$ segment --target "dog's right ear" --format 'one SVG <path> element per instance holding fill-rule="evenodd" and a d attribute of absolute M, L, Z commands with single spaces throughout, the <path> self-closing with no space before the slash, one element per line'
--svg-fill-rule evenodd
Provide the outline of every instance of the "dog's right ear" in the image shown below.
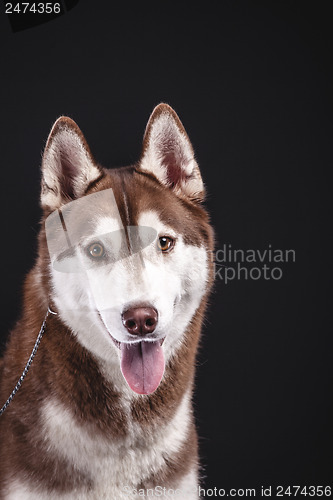
<path fill-rule="evenodd" d="M 88 145 L 81 131 L 77 125 L 72 119 L 62 116 L 55 122 L 49 135 L 43 156 L 42 163 L 42 171 L 41 204 L 43 209 L 52 211 L 57 209 L 62 205 L 83 195 L 91 183 L 103 176 L 103 172 L 101 168 L 97 166 L 93 158 Z"/>

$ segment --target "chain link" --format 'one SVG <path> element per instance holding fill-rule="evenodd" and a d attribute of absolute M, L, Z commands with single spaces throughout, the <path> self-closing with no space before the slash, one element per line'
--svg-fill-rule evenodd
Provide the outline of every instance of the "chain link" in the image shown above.
<path fill-rule="evenodd" d="M 2 415 L 11 402 L 21 386 L 23 381 L 26 376 L 36 354 L 40 343 L 46 328 L 46 321 L 49 314 L 58 314 L 54 312 L 48 307 L 45 317 L 42 324 L 34 346 L 30 356 L 21 376 L 18 381 L 12 392 L 3 406 L 0 410 L 0 416 Z"/>

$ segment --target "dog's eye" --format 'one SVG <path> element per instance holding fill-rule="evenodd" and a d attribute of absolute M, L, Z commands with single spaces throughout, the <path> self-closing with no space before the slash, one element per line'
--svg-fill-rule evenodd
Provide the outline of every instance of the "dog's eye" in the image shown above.
<path fill-rule="evenodd" d="M 158 248 L 163 252 L 167 252 L 171 250 L 173 248 L 174 244 L 174 240 L 171 238 L 167 236 L 163 236 L 158 239 Z"/>
<path fill-rule="evenodd" d="M 88 254 L 94 258 L 99 259 L 103 257 L 105 252 L 102 244 L 95 242 L 88 247 Z"/>

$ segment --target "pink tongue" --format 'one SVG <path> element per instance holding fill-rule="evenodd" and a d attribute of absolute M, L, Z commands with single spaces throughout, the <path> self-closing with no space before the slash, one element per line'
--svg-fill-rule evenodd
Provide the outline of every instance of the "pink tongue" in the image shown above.
<path fill-rule="evenodd" d="M 159 341 L 151 342 L 144 341 L 134 344 L 121 343 L 121 370 L 130 388 L 135 392 L 139 394 L 150 394 L 156 390 L 160 383 L 163 375 L 165 366 L 163 350 Z"/>

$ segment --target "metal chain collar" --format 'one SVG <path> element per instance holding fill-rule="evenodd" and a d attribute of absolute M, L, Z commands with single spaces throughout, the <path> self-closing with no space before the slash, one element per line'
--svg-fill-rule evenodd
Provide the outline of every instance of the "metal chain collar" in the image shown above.
<path fill-rule="evenodd" d="M 36 354 L 43 335 L 45 331 L 46 325 L 46 321 L 49 313 L 56 315 L 58 314 L 52 311 L 49 306 L 42 324 L 34 346 L 30 356 L 21 376 L 18 381 L 12 392 L 3 406 L 0 410 L 0 416 L 2 415 L 11 402 L 21 386 L 23 381 L 26 376 Z"/>

